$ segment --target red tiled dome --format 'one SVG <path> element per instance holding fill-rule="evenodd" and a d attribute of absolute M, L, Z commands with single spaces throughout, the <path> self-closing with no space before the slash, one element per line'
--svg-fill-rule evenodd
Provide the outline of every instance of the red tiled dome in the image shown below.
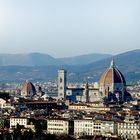
<path fill-rule="evenodd" d="M 31 82 L 27 81 L 26 81 L 23 86 L 22 88 L 22 92 L 31 92 L 35 94 L 36 92 L 36 90 L 34 86 Z"/>
<path fill-rule="evenodd" d="M 109 85 L 113 83 L 119 83 L 126 84 L 125 78 L 124 77 L 120 71 L 114 66 L 114 62 L 111 62 L 111 64 L 110 68 L 107 69 L 101 77 L 100 81 L 100 85 Z"/>

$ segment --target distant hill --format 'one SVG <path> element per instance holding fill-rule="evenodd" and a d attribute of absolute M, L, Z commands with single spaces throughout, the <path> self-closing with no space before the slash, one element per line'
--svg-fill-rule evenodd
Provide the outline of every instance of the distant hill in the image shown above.
<path fill-rule="evenodd" d="M 59 60 L 65 64 L 70 65 L 78 65 L 87 64 L 101 60 L 107 58 L 111 57 L 113 55 L 108 54 L 104 54 L 94 53 L 93 54 L 79 55 L 81 56 L 70 57 L 60 58 Z"/>
<path fill-rule="evenodd" d="M 63 63 L 58 60 L 47 54 L 37 53 L 30 53 L 28 54 L 0 54 L 0 66 L 8 66 L 12 65 L 21 66 L 38 66 L 53 65 L 59 65 Z"/>
<path fill-rule="evenodd" d="M 43 66 L 44 64 L 40 63 L 45 60 L 46 60 L 45 64 L 47 61 L 46 57 L 43 60 L 37 61 L 41 64 L 37 66 L 36 61 L 35 62 L 31 61 L 33 66 L 0 66 L 0 82 L 15 81 L 15 82 L 20 81 L 24 81 L 27 79 L 33 81 L 41 81 L 52 80 L 57 79 L 57 70 L 61 68 L 67 69 L 68 73 L 68 81 L 73 82 L 90 82 L 99 81 L 100 78 L 102 73 L 110 66 L 110 62 L 112 58 L 113 57 L 108 58 L 88 64 L 80 65 L 65 65 L 59 62 L 61 60 L 57 61 L 57 66 L 54 62 L 54 65 L 49 65 Z M 126 79 L 127 83 L 134 83 L 138 81 L 140 81 L 140 50 L 133 50 L 135 51 L 131 51 L 114 56 L 115 61 L 116 65 L 124 75 Z M 37 55 L 33 56 L 36 57 L 36 56 Z"/>
<path fill-rule="evenodd" d="M 58 59 L 51 56 L 47 54 L 37 53 L 30 53 L 28 54 L 0 54 L 0 66 L 10 66 L 14 65 L 19 66 L 40 66 L 57 65 L 64 65 L 62 64 L 71 65 L 77 65 L 86 64 L 107 58 L 111 56 L 112 55 L 102 54 L 94 54 L 84 55 L 68 58 L 58 58 Z"/>
<path fill-rule="evenodd" d="M 114 60 L 115 59 L 116 66 L 118 67 L 125 76 L 126 77 L 126 81 L 130 82 L 128 83 L 133 82 L 140 81 L 140 50 L 133 50 L 135 51 L 131 51 L 116 55 L 117 56 L 113 56 Z M 82 71 L 81 72 L 83 76 L 81 77 L 85 77 L 85 79 L 89 80 L 98 81 L 102 73 L 110 66 L 110 62 L 112 58 L 109 58 L 96 62 L 81 67 Z"/>

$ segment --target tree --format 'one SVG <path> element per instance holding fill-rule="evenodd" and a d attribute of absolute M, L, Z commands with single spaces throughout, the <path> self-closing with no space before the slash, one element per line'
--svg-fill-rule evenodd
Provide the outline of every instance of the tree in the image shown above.
<path fill-rule="evenodd" d="M 12 140 L 12 135 L 10 133 L 6 133 L 4 136 L 5 140 Z"/>
<path fill-rule="evenodd" d="M 13 140 L 20 140 L 22 137 L 21 128 L 23 127 L 18 124 L 17 125 L 13 132 Z"/>
<path fill-rule="evenodd" d="M 0 134 L 0 140 L 4 140 L 3 134 Z"/>
<path fill-rule="evenodd" d="M 39 138 L 37 139 L 41 140 L 43 134 L 43 130 L 42 123 L 41 123 L 37 121 L 35 124 L 35 134 L 36 138 Z"/>
<path fill-rule="evenodd" d="M 32 140 L 34 136 L 34 135 L 31 129 L 29 131 L 25 131 L 23 135 L 23 140 Z"/>
<path fill-rule="evenodd" d="M 44 138 L 43 140 L 58 140 L 56 136 L 56 135 L 51 134 L 47 134 Z"/>
<path fill-rule="evenodd" d="M 61 135 L 59 136 L 59 140 L 74 140 L 76 139 L 66 134 Z"/>

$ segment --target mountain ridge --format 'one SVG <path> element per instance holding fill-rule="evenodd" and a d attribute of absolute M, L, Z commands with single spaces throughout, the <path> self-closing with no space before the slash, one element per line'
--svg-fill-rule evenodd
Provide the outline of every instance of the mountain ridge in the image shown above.
<path fill-rule="evenodd" d="M 17 66 L 39 66 L 56 65 L 74 65 L 69 63 L 70 62 L 64 63 L 70 58 L 55 58 L 50 55 L 44 53 L 40 53 L 36 52 L 35 53 L 19 54 L 9 54 L 3 53 L 5 54 L 0 54 L 0 66 L 19 65 Z M 71 57 L 71 60 L 72 58 L 75 63 L 75 60 L 77 65 L 83 64 L 86 64 L 90 62 L 95 62 L 95 61 L 103 59 L 108 57 L 111 55 L 100 54 L 96 54 L 92 53 L 94 54 L 80 55 L 82 56 L 76 56 L 76 60 L 75 57 Z M 95 60 L 94 58 L 95 58 L 97 57 L 99 58 Z M 85 59 L 85 63 L 80 63 L 84 61 Z M 78 61 L 77 59 L 78 57 Z"/>
<path fill-rule="evenodd" d="M 87 64 L 101 60 L 107 58 L 111 57 L 113 56 L 109 54 L 97 53 L 91 53 L 89 54 L 80 55 L 76 56 L 70 57 L 59 58 L 58 60 L 62 61 L 64 64 L 71 65 L 78 65 Z"/>
<path fill-rule="evenodd" d="M 65 69 L 68 71 L 68 81 L 71 82 L 92 82 L 99 81 L 100 78 L 102 74 L 110 65 L 110 61 L 114 58 L 116 65 L 121 72 L 122 72 L 126 79 L 127 83 L 132 84 L 130 83 L 135 83 L 139 81 L 140 81 L 140 60 L 139 62 L 140 56 L 140 50 L 133 50 L 135 51 L 124 52 L 126 53 L 119 54 L 115 56 L 108 58 L 95 62 L 89 63 L 91 64 L 78 65 L 72 66 L 74 65 L 68 65 L 62 64 L 58 65 L 36 66 L 0 66 L 0 82 L 8 82 L 13 81 L 15 82 L 20 81 L 24 81 L 27 79 L 33 81 L 39 81 L 56 80 L 57 78 L 57 73 L 58 69 L 64 68 Z"/>

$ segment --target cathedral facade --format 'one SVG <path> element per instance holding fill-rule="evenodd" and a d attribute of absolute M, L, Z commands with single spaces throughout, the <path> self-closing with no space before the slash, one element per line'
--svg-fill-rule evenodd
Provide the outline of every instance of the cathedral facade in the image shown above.
<path fill-rule="evenodd" d="M 61 91 L 63 91 L 63 99 L 72 101 L 89 102 L 99 101 L 103 102 L 104 101 L 109 103 L 110 102 L 117 102 L 115 103 L 126 102 L 132 100 L 131 95 L 127 92 L 126 87 L 126 83 L 125 78 L 115 64 L 114 60 L 112 60 L 110 65 L 107 69 L 101 76 L 100 80 L 99 81 L 97 86 L 97 84 L 92 85 L 86 84 L 83 86 L 79 88 L 75 87 L 71 88 L 67 86 L 66 87 L 66 80 L 63 80 L 64 82 L 59 83 L 58 86 L 58 97 L 61 97 L 59 93 Z M 59 80 L 60 82 L 60 77 L 62 77 L 61 79 L 66 79 L 66 74 L 59 74 L 60 76 L 58 76 L 58 82 Z M 66 90 L 61 90 L 64 89 Z"/>

